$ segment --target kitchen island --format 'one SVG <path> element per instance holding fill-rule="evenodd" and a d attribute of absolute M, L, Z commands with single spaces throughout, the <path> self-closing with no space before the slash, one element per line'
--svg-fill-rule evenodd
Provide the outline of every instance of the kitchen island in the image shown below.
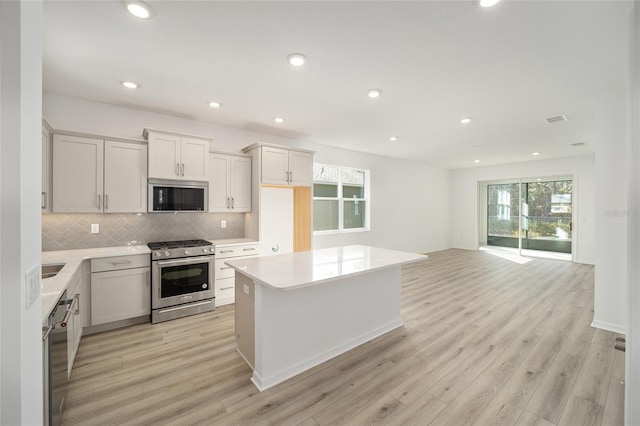
<path fill-rule="evenodd" d="M 236 338 L 239 352 L 253 370 L 252 382 L 261 391 L 269 388 L 357 346 L 401 326 L 401 265 L 426 259 L 425 255 L 358 245 L 233 260 L 225 262 L 236 271 L 235 298 L 236 307 L 235 316 Z"/>

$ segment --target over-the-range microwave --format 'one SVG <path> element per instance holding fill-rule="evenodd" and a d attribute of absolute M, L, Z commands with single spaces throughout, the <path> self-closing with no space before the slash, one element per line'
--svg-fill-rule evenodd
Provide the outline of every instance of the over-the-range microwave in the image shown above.
<path fill-rule="evenodd" d="M 208 182 L 148 179 L 148 212 L 208 212 Z"/>

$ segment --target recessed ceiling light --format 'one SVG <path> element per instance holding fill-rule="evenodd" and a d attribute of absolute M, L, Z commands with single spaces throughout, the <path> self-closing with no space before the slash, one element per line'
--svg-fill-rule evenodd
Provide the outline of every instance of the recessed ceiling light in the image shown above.
<path fill-rule="evenodd" d="M 499 2 L 501 0 L 480 0 L 480 5 L 483 7 L 489 7 L 493 6 Z"/>
<path fill-rule="evenodd" d="M 372 89 L 368 91 L 367 92 L 367 96 L 371 98 L 376 98 L 380 96 L 382 92 L 380 89 Z"/>
<path fill-rule="evenodd" d="M 209 106 L 213 108 L 218 108 L 222 105 L 220 103 L 213 101 L 212 101 L 208 103 Z"/>
<path fill-rule="evenodd" d="M 398 140 L 399 138 L 397 136 L 393 136 L 389 138 L 390 139 L 388 140 L 393 142 Z"/>
<path fill-rule="evenodd" d="M 472 121 L 472 117 L 466 117 L 460 120 L 461 125 L 462 124 L 468 124 Z"/>
<path fill-rule="evenodd" d="M 478 163 L 481 161 L 479 159 L 475 159 L 474 162 L 474 163 Z"/>
<path fill-rule="evenodd" d="M 138 18 L 143 19 L 149 19 L 152 14 L 152 10 L 147 4 L 142 1 L 138 0 L 123 0 L 122 2 L 126 8 L 129 13 Z"/>
<path fill-rule="evenodd" d="M 274 120 L 276 123 L 283 123 L 285 121 L 284 118 L 280 117 L 275 117 Z"/>
<path fill-rule="evenodd" d="M 299 67 L 305 64 L 307 60 L 306 56 L 302 54 L 297 53 L 293 53 L 293 54 L 288 55 L 287 59 L 290 65 L 297 67 Z"/>
<path fill-rule="evenodd" d="M 541 154 L 538 152 L 533 152 L 532 154 L 533 156 L 537 156 Z"/>
<path fill-rule="evenodd" d="M 136 89 L 140 87 L 138 84 L 130 81 L 122 81 L 121 84 L 125 87 L 131 89 Z"/>

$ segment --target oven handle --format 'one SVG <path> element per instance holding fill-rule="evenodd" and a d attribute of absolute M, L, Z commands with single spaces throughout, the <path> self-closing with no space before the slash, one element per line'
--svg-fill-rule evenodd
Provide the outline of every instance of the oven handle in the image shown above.
<path fill-rule="evenodd" d="M 158 266 L 167 266 L 185 264 L 209 262 L 213 260 L 211 256 L 195 256 L 197 257 L 192 257 L 184 259 L 173 260 L 161 261 L 155 261 Z"/>

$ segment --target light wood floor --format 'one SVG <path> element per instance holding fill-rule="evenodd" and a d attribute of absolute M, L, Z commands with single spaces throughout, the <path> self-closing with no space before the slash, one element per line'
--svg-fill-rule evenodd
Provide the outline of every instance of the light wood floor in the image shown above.
<path fill-rule="evenodd" d="M 406 325 L 260 394 L 249 381 L 251 371 L 234 349 L 234 307 L 228 305 L 210 313 L 156 325 L 144 324 L 82 338 L 70 385 L 64 424 L 221 425 L 245 424 L 304 425 L 426 424 L 606 425 L 623 425 L 624 353 L 614 350 L 615 334 L 592 328 L 594 267 L 538 258 L 522 265 L 486 253 L 453 249 L 431 254 L 429 259 L 403 269 L 402 312 Z"/>

